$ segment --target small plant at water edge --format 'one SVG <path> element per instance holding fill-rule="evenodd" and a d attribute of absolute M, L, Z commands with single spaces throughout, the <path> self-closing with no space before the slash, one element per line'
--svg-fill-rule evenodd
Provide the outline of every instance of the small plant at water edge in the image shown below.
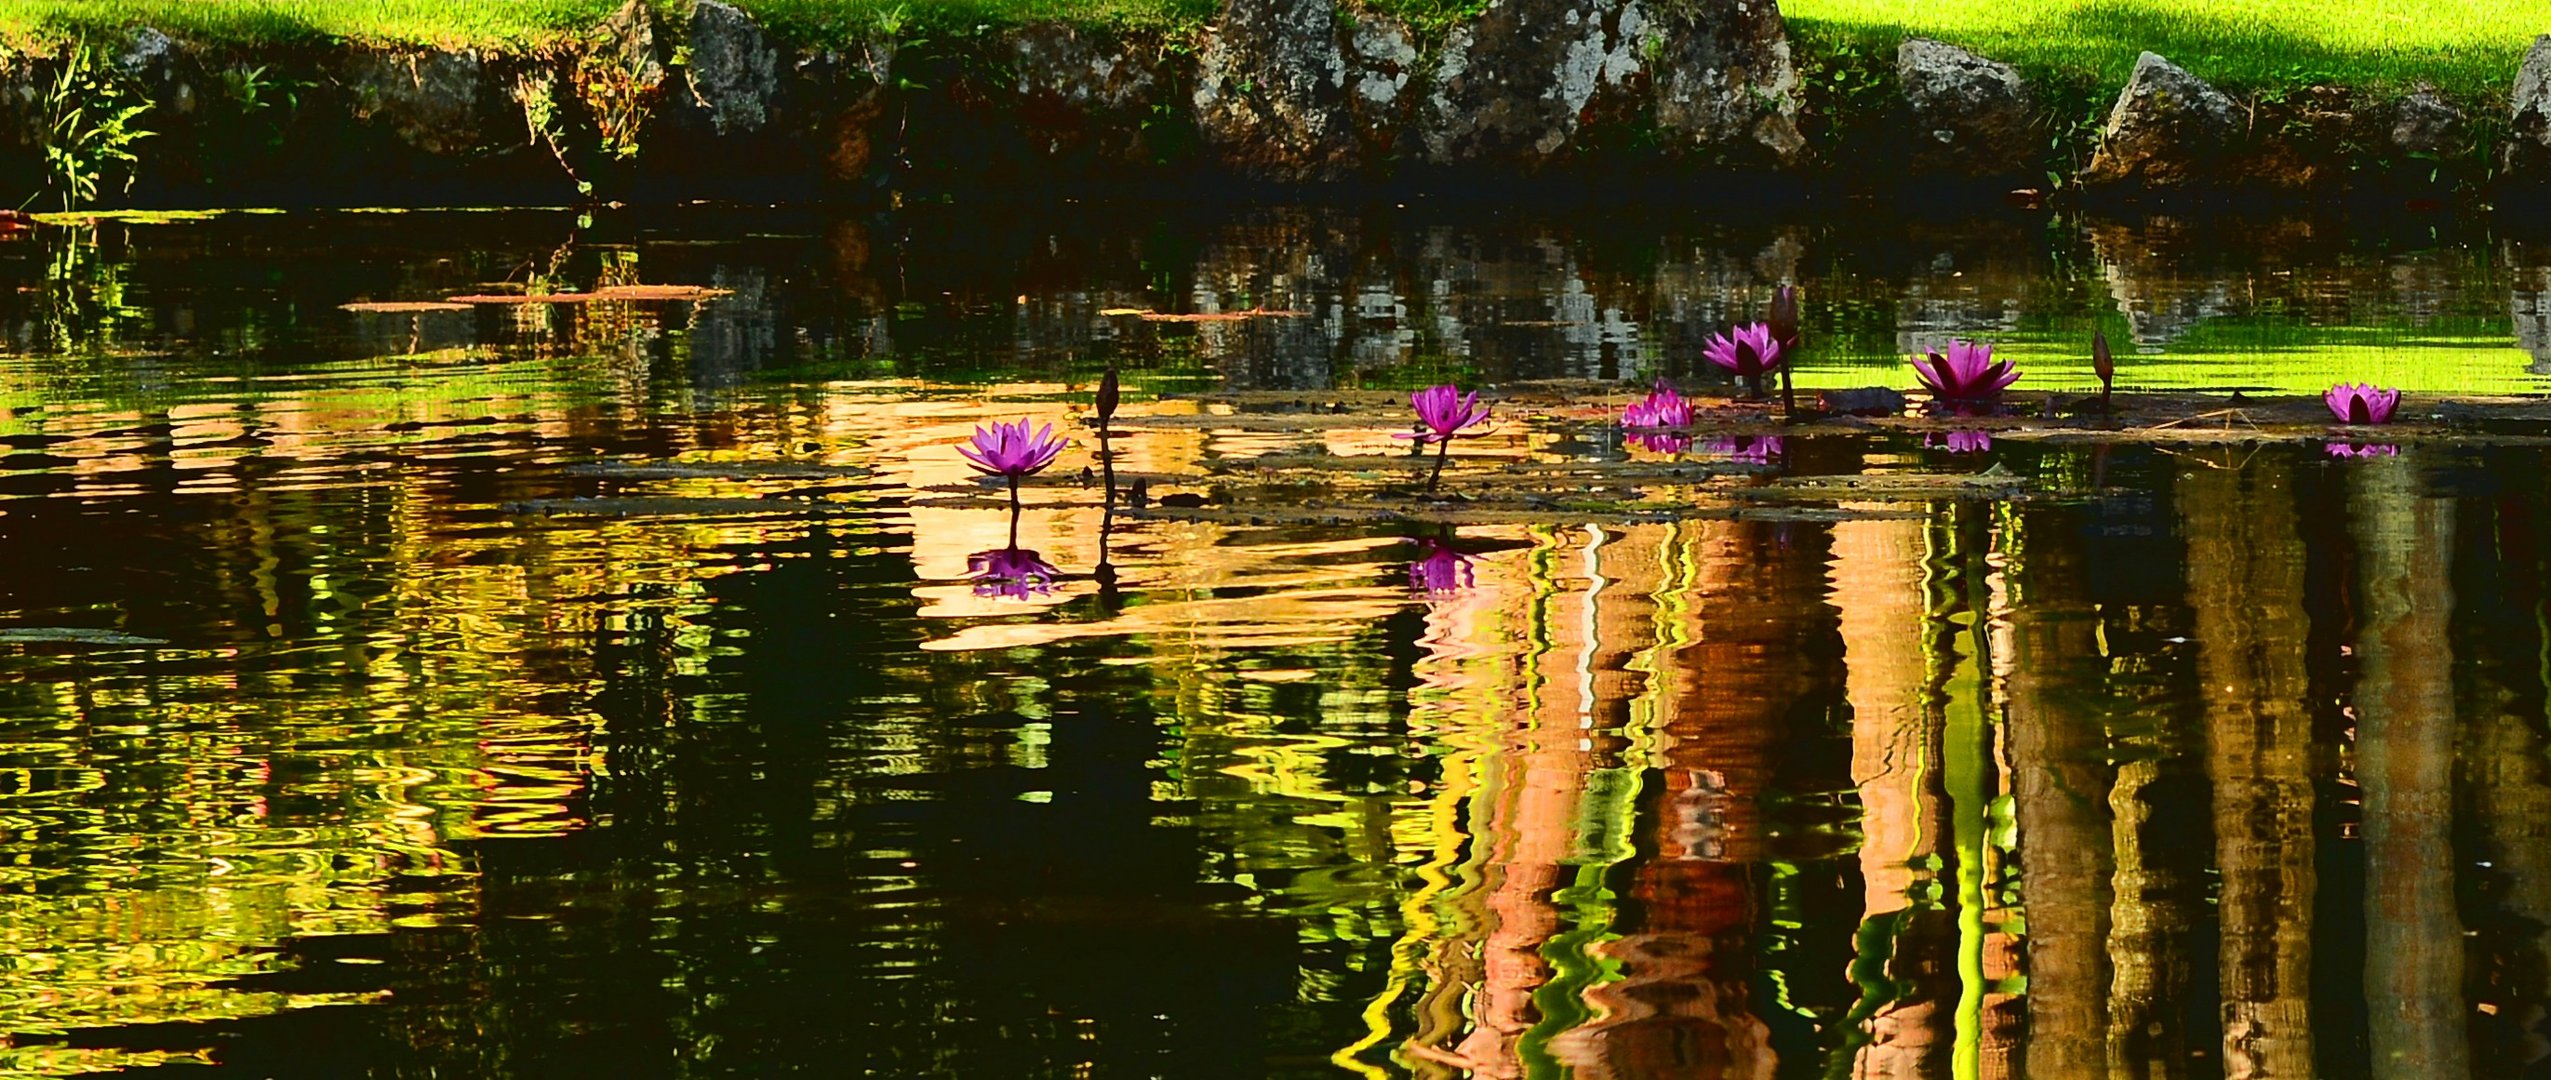
<path fill-rule="evenodd" d="M 150 106 L 116 70 L 98 63 L 87 42 L 74 45 L 45 99 L 42 138 L 48 188 L 55 193 L 65 211 L 93 202 L 111 175 L 121 174 L 120 190 L 129 190 L 138 160 L 132 146 L 153 133 L 135 125 Z"/>

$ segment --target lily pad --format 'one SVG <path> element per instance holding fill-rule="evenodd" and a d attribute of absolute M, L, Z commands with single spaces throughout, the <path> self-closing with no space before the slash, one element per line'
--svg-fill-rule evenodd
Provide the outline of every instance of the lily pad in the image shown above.
<path fill-rule="evenodd" d="M 106 647 L 156 647 L 170 644 L 168 640 L 129 634 L 109 629 L 82 627 L 0 627 L 0 644 L 67 644 Z"/>
<path fill-rule="evenodd" d="M 391 301 L 379 302 L 365 301 L 340 304 L 340 309 L 352 312 L 390 314 L 413 314 L 472 310 L 472 306 L 464 303 L 429 301 Z"/>

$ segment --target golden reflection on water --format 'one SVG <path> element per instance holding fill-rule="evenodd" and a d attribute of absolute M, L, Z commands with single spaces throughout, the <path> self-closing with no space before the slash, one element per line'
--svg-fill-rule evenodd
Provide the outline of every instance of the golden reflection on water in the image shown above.
<path fill-rule="evenodd" d="M 66 1073 L 216 1056 L 213 1050 L 71 1047 L 46 1036 L 395 1002 L 381 990 L 275 989 L 292 942 L 490 923 L 480 875 L 491 842 L 550 844 L 625 827 L 603 798 L 644 755 L 616 755 L 602 642 L 650 641 L 684 726 L 754 725 L 769 706 L 717 679 L 724 665 L 776 646 L 732 586 L 799 560 L 872 560 L 895 571 L 835 619 L 910 626 L 913 648 L 790 660 L 894 706 L 882 716 L 821 713 L 755 768 L 806 767 L 810 820 L 859 804 L 957 798 L 925 784 L 996 764 L 1046 771 L 1069 677 L 1138 671 L 1139 723 L 1157 727 L 1135 812 L 1202 838 L 1193 883 L 1226 886 L 1198 915 L 1274 922 L 1297 951 L 1291 991 L 1325 1067 L 1371 1077 L 2467 1075 L 2539 1037 L 2551 963 L 2551 804 L 2539 664 L 2476 624 L 2540 624 L 2535 491 L 2473 499 L 2437 477 L 2470 464 L 2433 449 L 2372 461 L 2177 458 L 2052 499 L 1849 503 L 1827 518 L 1501 524 L 1460 528 L 1467 583 L 1428 591 L 1408 567 L 1435 531 L 1108 514 L 1074 383 L 957 387 L 914 378 L 780 382 L 697 408 L 645 415 L 647 370 L 576 339 L 564 359 L 432 350 L 144 405 L 16 359 L 9 435 L 56 436 L 0 506 L 49 574 L 108 586 L 16 582 L 10 626 L 122 628 L 168 645 L 10 645 L 0 765 L 0 1071 Z M 1159 423 L 1116 440 L 1118 471 L 1209 494 L 1214 472 L 1285 454 L 1402 455 L 1391 416 L 1294 432 L 1215 423 L 1190 401 L 1128 405 Z M 756 911 L 880 900 L 904 949 L 875 978 L 932 978 L 962 919 L 928 835 L 863 836 L 845 827 L 822 840 L 893 861 L 893 874 L 852 885 L 728 886 Z M 1077 442 L 1012 514 L 952 449 L 983 418 L 1052 421 Z M 566 471 L 597 456 L 841 469 L 832 488 L 711 473 L 598 483 Z M 976 589 L 967 556 L 1016 543 L 1064 568 L 1054 590 L 1023 601 Z M 2119 302 L 2148 322 L 2222 298 L 2112 251 Z M 1516 420 L 1464 448 L 1454 470 L 1567 458 L 1566 440 Z M 1858 440 L 1815 459 L 1840 474 L 1979 468 Z M 522 503 L 597 494 L 722 501 L 696 513 L 543 513 Z M 2007 468 L 2084 476 L 2107 448 L 2020 450 Z M 611 310 L 567 334 L 637 335 L 647 320 Z M 1203 325 L 1205 346 L 1249 349 L 1243 326 Z M 506 312 L 547 336 L 549 313 Z"/>

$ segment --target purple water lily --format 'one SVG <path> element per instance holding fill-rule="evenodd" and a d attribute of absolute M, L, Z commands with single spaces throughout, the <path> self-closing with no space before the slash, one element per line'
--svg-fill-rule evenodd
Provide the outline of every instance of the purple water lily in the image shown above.
<path fill-rule="evenodd" d="M 1021 478 L 1041 471 L 1051 464 L 1068 443 L 1055 434 L 1050 424 L 1032 430 L 1030 420 L 1023 418 L 1013 424 L 995 423 L 978 426 L 969 443 L 957 448 L 974 470 L 986 476 L 999 476 L 1007 479 L 1014 518 L 1019 506 L 1018 485 Z"/>
<path fill-rule="evenodd" d="M 1621 420 L 1623 427 L 1633 429 L 1678 429 L 1690 426 L 1694 414 L 1691 405 L 1667 384 L 1660 380 L 1645 398 L 1626 407 Z"/>
<path fill-rule="evenodd" d="M 1779 346 L 1784 355 L 1794 353 L 1801 344 L 1800 320 L 1798 292 L 1795 286 L 1781 285 L 1776 288 L 1767 306 L 1766 321 L 1772 340 Z"/>
<path fill-rule="evenodd" d="M 1677 432 L 1691 424 L 1694 416 L 1692 406 L 1661 379 L 1647 397 L 1626 407 L 1621 420 L 1623 427 L 1629 431 L 1628 443 L 1661 453 L 1677 453 L 1689 447 L 1691 440 Z"/>
<path fill-rule="evenodd" d="M 1993 441 L 1990 433 L 1981 431 L 1954 431 L 1939 435 L 1926 436 L 1925 443 L 1926 447 L 1942 449 L 1951 454 L 1987 453 L 1992 449 Z"/>
<path fill-rule="evenodd" d="M 2352 444 L 2335 442 L 2326 445 L 2326 451 L 2329 456 L 2340 458 L 2369 458 L 2398 456 L 2399 446 L 2387 444 Z"/>
<path fill-rule="evenodd" d="M 1994 361 L 1991 344 L 1953 340 L 1944 355 L 1934 351 L 1911 359 L 1918 378 L 1940 402 L 1955 405 L 1977 405 L 1997 401 L 2001 392 L 2021 376 L 2009 361 Z"/>
<path fill-rule="evenodd" d="M 1033 550 L 1023 549 L 1014 546 L 977 552 L 968 556 L 968 576 L 974 581 L 973 590 L 976 596 L 1024 599 L 1053 592 L 1062 571 Z"/>
<path fill-rule="evenodd" d="M 1750 396 L 1759 397 L 1763 395 L 1762 376 L 1780 366 L 1784 349 L 1768 323 L 1757 322 L 1736 327 L 1728 333 L 1715 335 L 1702 347 L 1705 358 L 1745 380 Z"/>
<path fill-rule="evenodd" d="M 1456 385 L 1446 384 L 1412 392 L 1410 402 L 1418 415 L 1419 427 L 1415 432 L 1396 434 L 1395 438 L 1412 439 L 1421 444 L 1438 443 L 1437 461 L 1428 481 L 1428 491 L 1435 490 L 1454 438 L 1485 433 L 1467 430 L 1487 423 L 1490 417 L 1490 408 L 1478 402 L 1476 393 L 1462 394 Z"/>
<path fill-rule="evenodd" d="M 1408 566 L 1409 583 L 1414 591 L 1438 595 L 1449 594 L 1471 588 L 1476 583 L 1472 557 L 1457 550 L 1445 543 L 1430 539 L 1418 541 L 1421 547 L 1421 556 Z"/>
<path fill-rule="evenodd" d="M 1017 479 L 1041 471 L 1050 465 L 1067 443 L 1054 433 L 1051 424 L 1031 430 L 1031 420 L 1023 418 L 1012 424 L 996 423 L 978 426 L 969 444 L 960 446 L 959 451 L 979 473 Z"/>
<path fill-rule="evenodd" d="M 1713 439 L 1704 445 L 1705 452 L 1726 457 L 1732 462 L 1746 464 L 1769 464 L 1785 453 L 1785 439 L 1780 436 L 1729 436 Z"/>
<path fill-rule="evenodd" d="M 2324 395 L 2324 401 L 2338 422 L 2350 424 L 2383 424 L 2389 421 L 2400 399 L 2400 390 L 2382 389 L 2363 383 L 2333 385 Z"/>

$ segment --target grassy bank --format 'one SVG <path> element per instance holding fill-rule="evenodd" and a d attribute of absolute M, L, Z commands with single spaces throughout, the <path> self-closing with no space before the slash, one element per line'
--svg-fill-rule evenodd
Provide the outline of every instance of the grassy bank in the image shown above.
<path fill-rule="evenodd" d="M 2038 72 L 2112 86 L 2121 83 L 2139 51 L 2151 48 L 2228 88 L 2291 86 L 2319 82 L 2373 88 L 2403 87 L 2425 78 L 2464 98 L 2504 92 L 2522 51 L 2535 35 L 2551 31 L 2551 11 L 2538 0 L 1787 0 L 1782 6 L 1808 51 L 1887 53 L 1907 34 L 1939 37 Z M 219 41 L 252 42 L 322 38 L 452 45 L 534 45 L 596 25 L 619 0 L 0 0 L 0 34 L 25 43 L 144 25 Z M 802 40 L 942 34 L 1049 19 L 1122 26 L 1198 26 L 1212 17 L 1220 0 L 734 0 L 783 34 Z M 1426 25 L 1442 26 L 1484 6 L 1483 0 L 1368 0 L 1369 5 Z M 670 15 L 687 8 L 688 0 L 649 0 Z"/>
<path fill-rule="evenodd" d="M 592 28 L 619 6 L 619 0 L 0 0 L 0 35 L 20 43 L 41 43 L 147 25 L 175 34 L 234 44 L 339 39 L 386 44 L 533 47 Z M 1205 20 L 1215 7 L 1213 0 L 734 0 L 780 33 L 797 40 L 820 41 L 954 31 L 1051 19 L 1113 25 L 1168 25 Z M 677 16 L 688 9 L 687 0 L 650 0 L 659 12 Z"/>
<path fill-rule="evenodd" d="M 2029 71 L 2113 88 L 2123 84 L 2140 50 L 2156 51 L 2221 87 L 2233 90 L 2327 84 L 2367 89 L 2401 89 L 2427 79 L 2460 99 L 2503 98 L 2524 50 L 2537 35 L 2551 31 L 2551 8 L 2537 0 L 1966 0 L 1783 0 L 1782 7 L 1804 48 L 1827 53 L 1846 46 L 1888 53 L 1907 35 L 1950 41 Z"/>
<path fill-rule="evenodd" d="M 0 0 L 0 36 L 21 43 L 45 43 L 143 25 L 215 41 L 256 43 L 339 38 L 385 44 L 533 47 L 594 26 L 622 0 Z M 731 0 L 791 40 L 826 43 L 857 39 L 948 35 L 1039 21 L 1061 21 L 1117 27 L 1174 28 L 1202 26 L 1220 8 L 1220 0 Z M 1483 8 L 1487 0 L 1368 0 L 1368 5 L 1430 28 L 1448 25 Z M 659 11 L 676 17 L 687 11 L 691 0 L 648 0 Z"/>

